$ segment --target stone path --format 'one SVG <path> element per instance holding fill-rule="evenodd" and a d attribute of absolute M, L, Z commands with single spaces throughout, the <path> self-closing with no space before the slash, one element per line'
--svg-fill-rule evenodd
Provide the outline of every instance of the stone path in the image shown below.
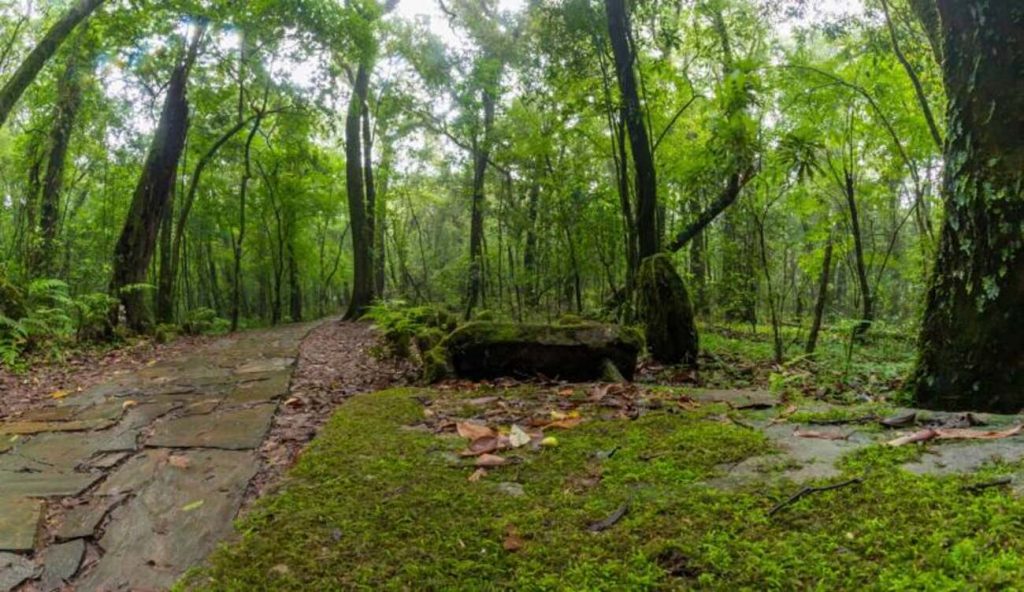
<path fill-rule="evenodd" d="M 708 481 L 708 485 L 724 489 L 781 480 L 803 483 L 811 480 L 837 477 L 842 473 L 836 464 L 841 458 L 858 450 L 918 431 L 925 425 L 955 422 L 963 418 L 963 414 L 930 411 L 905 408 L 895 410 L 893 416 L 916 413 L 916 424 L 897 429 L 883 429 L 875 421 L 866 424 L 818 425 L 774 420 L 784 406 L 776 396 L 764 391 L 722 390 L 694 391 L 691 397 L 706 402 L 726 402 L 740 410 L 743 424 L 764 433 L 772 448 L 767 453 L 748 458 L 738 463 L 720 466 L 720 476 Z M 935 441 L 927 443 L 926 453 L 918 460 L 904 464 L 903 468 L 912 473 L 938 475 L 970 474 L 993 462 L 1015 463 L 1024 460 L 1024 433 L 1003 439 L 981 440 Z M 974 413 L 972 417 L 985 424 L 976 431 L 1001 430 L 1024 423 L 1023 416 Z M 811 403 L 798 407 L 802 412 L 825 413 L 842 407 L 825 403 Z M 1024 493 L 1024 473 L 1012 475 L 1012 488 L 1019 493 Z M 840 437 L 836 439 L 805 437 L 809 431 Z"/>
<path fill-rule="evenodd" d="M 183 358 L 157 364 L 0 424 L 0 592 L 18 588 L 50 592 L 72 584 L 78 590 L 165 590 L 185 571 L 203 560 L 219 541 L 228 536 L 248 485 L 261 467 L 257 451 L 271 426 L 280 398 L 287 393 L 300 342 L 313 326 L 306 324 L 230 336 L 203 347 Z"/>

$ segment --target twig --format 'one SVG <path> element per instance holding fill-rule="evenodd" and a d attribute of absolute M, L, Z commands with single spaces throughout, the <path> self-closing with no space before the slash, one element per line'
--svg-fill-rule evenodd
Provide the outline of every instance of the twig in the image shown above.
<path fill-rule="evenodd" d="M 960 491 L 972 493 L 977 493 L 986 489 L 1010 484 L 1014 481 L 1012 476 L 1004 476 L 991 481 L 962 486 Z"/>
<path fill-rule="evenodd" d="M 594 533 L 601 532 L 610 528 L 620 521 L 625 516 L 629 510 L 630 502 L 625 502 L 609 516 L 607 518 L 591 524 L 587 530 Z"/>
<path fill-rule="evenodd" d="M 833 490 L 845 487 L 850 485 L 862 483 L 864 481 L 860 476 L 840 483 L 825 486 L 815 487 L 805 487 L 786 500 L 776 505 L 768 512 L 768 517 L 772 516 L 784 508 L 794 503 L 804 497 L 811 494 Z"/>

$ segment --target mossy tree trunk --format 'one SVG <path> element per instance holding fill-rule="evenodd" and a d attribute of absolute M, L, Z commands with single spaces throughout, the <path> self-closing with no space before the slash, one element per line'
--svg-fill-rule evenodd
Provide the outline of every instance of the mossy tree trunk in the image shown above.
<path fill-rule="evenodd" d="M 1024 78 L 1024 14 L 1019 0 L 936 0 L 942 46 L 944 82 L 949 101 L 945 168 L 943 189 L 946 212 L 935 270 L 927 298 L 914 389 L 919 406 L 946 409 L 976 409 L 1017 412 L 1024 406 L 1024 250 Z"/>
<path fill-rule="evenodd" d="M 682 279 L 676 271 L 670 258 L 664 254 L 659 254 L 642 261 L 638 276 L 638 291 L 640 302 L 640 311 L 643 318 L 648 349 L 655 360 L 668 364 L 696 364 L 698 352 L 698 338 L 691 301 Z"/>

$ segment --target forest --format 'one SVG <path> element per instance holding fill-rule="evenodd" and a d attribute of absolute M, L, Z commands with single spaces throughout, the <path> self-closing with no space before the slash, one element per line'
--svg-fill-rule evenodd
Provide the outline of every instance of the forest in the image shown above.
<path fill-rule="evenodd" d="M 870 581 L 864 565 L 823 575 L 790 565 L 801 552 L 835 567 L 809 540 L 741 569 L 735 566 L 744 544 L 769 546 L 794 535 L 775 524 L 751 540 L 650 548 L 634 539 L 658 526 L 658 501 L 671 482 L 712 479 L 726 463 L 744 463 L 772 447 L 776 424 L 802 425 L 780 437 L 838 447 L 821 479 L 850 477 L 773 503 L 767 519 L 809 507 L 853 533 L 879 507 L 907 516 L 893 490 L 910 486 L 903 472 L 868 492 L 858 489 L 872 471 L 926 461 L 906 455 L 945 439 L 1002 440 L 1017 435 L 1024 387 L 1024 9 L 1009 0 L 0 0 L 0 365 L 0 419 L 27 420 L 76 391 L 110 397 L 74 378 L 94 360 L 127 357 L 146 381 L 176 355 L 203 344 L 236 343 L 216 355 L 270 385 L 298 359 L 265 428 L 277 443 L 283 413 L 299 413 L 313 427 L 277 461 L 289 466 L 313 435 L 325 430 L 296 465 L 303 478 L 345 469 L 328 450 L 371 472 L 355 447 L 405 458 L 399 443 L 362 442 L 361 425 L 386 431 L 423 413 L 400 388 L 379 395 L 379 410 L 358 396 L 328 420 L 344 394 L 435 382 L 422 429 L 468 438 L 475 469 L 466 488 L 510 463 L 500 452 L 567 450 L 580 422 L 577 446 L 647 446 L 689 450 L 670 476 L 641 454 L 621 484 L 605 472 L 610 494 L 589 507 L 590 532 L 633 528 L 581 560 L 565 554 L 588 544 L 563 533 L 541 543 L 536 516 L 520 514 L 518 526 L 480 525 L 507 558 L 487 569 L 436 562 L 392 571 L 364 556 L 332 556 L 344 578 L 300 558 L 315 542 L 277 539 L 274 517 L 310 502 L 300 487 L 259 506 L 244 524 L 265 536 L 219 552 L 190 588 L 340 589 L 421 581 L 428 589 L 564 589 L 543 566 L 575 564 L 573 589 L 852 587 Z M 988 555 L 1004 532 L 956 505 L 992 467 L 978 463 L 952 483 L 921 469 L 950 502 L 937 511 L 965 534 L 992 527 L 963 564 L 932 563 L 935 546 L 890 564 L 897 571 L 912 561 L 937 580 L 913 580 L 888 572 L 881 587 L 994 588 L 1024 568 L 1017 553 L 1003 565 Z M 857 438 L 807 428 L 863 424 L 875 440 L 893 427 L 920 430 L 860 451 Z M 689 529 L 706 538 L 714 515 L 750 511 L 703 498 Z M 304 364 L 339 373 L 320 408 L 303 399 L 315 373 Z M 341 529 L 385 529 L 359 553 L 398 544 L 405 534 L 349 516 Z M 0 456 L 22 435 L 63 431 L 48 423 L 42 429 L 0 425 Z M 517 461 L 557 491 L 563 468 Z M 591 405 L 637 421 L 599 431 Z M 296 544 L 297 569 L 272 556 L 274 545 Z M 107 583 L 102 561 L 89 569 L 86 587 Z M 203 390 L 209 377 L 183 371 L 188 388 Z M 861 496 L 850 516 L 840 512 L 843 494 Z M 709 417 L 722 415 L 728 428 L 702 433 Z M 475 498 L 447 512 L 482 513 Z M 403 432 L 413 449 L 437 440 Z M 1024 455 L 1006 440 L 1012 472 Z M 1004 495 L 1002 484 L 988 481 L 983 495 Z M 684 428 L 665 422 L 684 408 Z M 814 537 L 827 537 L 828 524 L 813 523 Z M 794 489 L 789 467 L 778 492 Z M 424 533 L 412 546 L 440 545 Z M 487 407 L 467 420 L 465 404 Z"/>

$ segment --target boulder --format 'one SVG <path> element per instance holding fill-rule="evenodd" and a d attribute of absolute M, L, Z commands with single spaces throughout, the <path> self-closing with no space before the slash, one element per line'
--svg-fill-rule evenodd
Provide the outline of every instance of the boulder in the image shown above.
<path fill-rule="evenodd" d="M 643 346 L 643 339 L 639 332 L 631 328 L 593 323 L 559 326 L 487 322 L 474 322 L 459 328 L 446 339 L 443 345 L 456 375 L 472 379 L 483 379 L 503 376 L 530 377 L 538 374 L 569 380 L 598 380 L 607 374 L 607 363 L 612 364 L 627 380 L 633 376 L 638 355 Z"/>

